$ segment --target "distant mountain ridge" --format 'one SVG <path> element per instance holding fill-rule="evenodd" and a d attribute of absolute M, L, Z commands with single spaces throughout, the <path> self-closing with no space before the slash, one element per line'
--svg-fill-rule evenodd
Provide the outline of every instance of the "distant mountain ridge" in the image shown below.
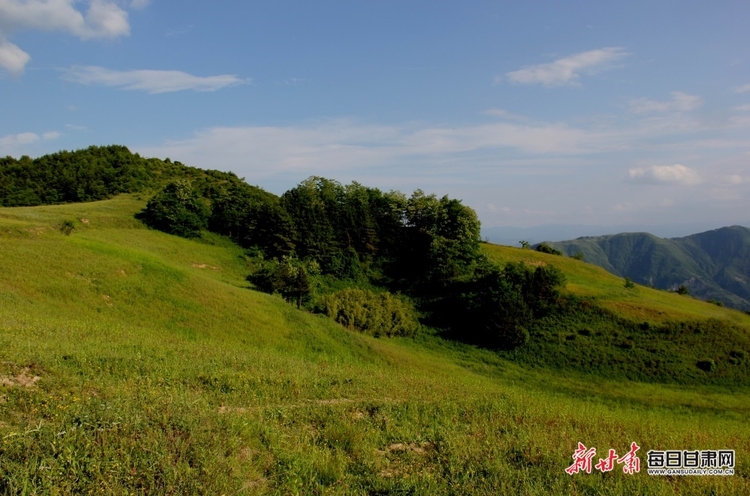
<path fill-rule="evenodd" d="M 742 226 L 731 226 L 678 238 L 660 238 L 648 233 L 623 233 L 611 235 L 578 238 L 574 240 L 547 243 L 555 248 L 570 256 L 582 252 L 586 261 L 600 266 L 621 277 L 628 277 L 637 283 L 661 289 L 674 289 L 683 284 L 688 287 L 693 296 L 705 300 L 714 299 L 734 308 L 750 311 L 750 229 Z"/>

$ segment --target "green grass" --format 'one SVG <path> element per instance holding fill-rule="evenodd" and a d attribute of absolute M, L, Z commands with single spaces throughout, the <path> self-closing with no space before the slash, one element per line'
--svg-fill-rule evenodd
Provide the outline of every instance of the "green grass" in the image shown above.
<path fill-rule="evenodd" d="M 97 203 L 0 210 L 0 494 L 637 494 L 741 494 L 750 492 L 750 430 L 747 391 L 714 386 L 665 385 L 603 379 L 578 371 L 555 372 L 543 367 L 527 368 L 490 352 L 424 334 L 415 339 L 376 339 L 347 331 L 326 318 L 298 311 L 278 298 L 249 290 L 245 277 L 250 269 L 242 251 L 216 237 L 193 242 L 143 228 L 132 216 L 145 202 L 125 196 Z M 601 300 L 626 315 L 646 312 L 655 323 L 677 316 L 702 319 L 718 315 L 745 327 L 748 321 L 739 313 L 673 295 L 638 287 L 638 295 L 629 295 L 619 280 L 590 265 L 550 256 L 568 274 L 569 290 Z M 737 452 L 737 475 L 730 477 L 657 478 L 645 475 L 645 452 L 651 449 L 706 449 L 734 448 Z M 603 455 L 609 447 L 624 453 L 632 440 L 641 445 L 642 474 L 628 476 L 619 471 L 568 476 L 564 471 L 579 440 Z M 548 261 L 541 254 L 508 250 L 492 256 Z M 58 230 L 64 220 L 74 220 L 75 230 L 67 237 Z"/>
<path fill-rule="evenodd" d="M 745 313 L 669 292 L 638 285 L 631 289 L 625 287 L 625 280 L 612 274 L 597 266 L 570 258 L 542 253 L 532 250 L 483 243 L 483 248 L 491 259 L 500 262 L 524 262 L 534 264 L 544 263 L 558 266 L 567 276 L 567 290 L 576 295 L 595 298 L 598 303 L 622 316 L 640 321 L 647 321 L 657 323 L 673 320 L 701 319 L 714 318 L 726 320 L 750 329 L 750 317 Z"/>

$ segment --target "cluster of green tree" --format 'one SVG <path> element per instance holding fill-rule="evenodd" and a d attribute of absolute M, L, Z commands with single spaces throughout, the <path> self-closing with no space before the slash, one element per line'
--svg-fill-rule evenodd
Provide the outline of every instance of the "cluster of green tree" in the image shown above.
<path fill-rule="evenodd" d="M 285 255 L 278 259 L 266 260 L 260 259 L 257 268 L 247 279 L 258 289 L 268 293 L 280 293 L 287 301 L 295 302 L 299 310 L 303 304 L 308 302 L 315 282 L 311 282 L 311 278 L 320 274 L 319 264 L 312 260 L 302 261 L 291 255 Z"/>
<path fill-rule="evenodd" d="M 377 337 L 384 336 L 413 336 L 417 329 L 418 325 L 413 309 L 409 303 L 387 292 L 377 293 L 364 289 L 354 288 L 349 288 L 325 296 L 323 300 L 326 314 L 333 319 L 349 329 L 354 329 Z"/>
<path fill-rule="evenodd" d="M 202 230 L 206 229 L 210 211 L 207 201 L 196 191 L 192 187 L 191 183 L 186 180 L 178 180 L 168 184 L 162 191 L 150 199 L 145 210 L 137 215 L 146 224 L 156 229 L 172 234 L 188 238 L 199 237 Z"/>
<path fill-rule="evenodd" d="M 566 282 L 561 270 L 549 265 L 532 266 L 522 263 L 508 263 L 502 268 L 483 259 L 477 266 L 473 276 L 453 284 L 450 291 L 432 301 L 431 310 L 435 325 L 448 326 L 453 337 L 493 348 L 512 349 L 527 343 L 530 337 L 529 330 L 538 319 L 559 311 L 560 291 Z"/>

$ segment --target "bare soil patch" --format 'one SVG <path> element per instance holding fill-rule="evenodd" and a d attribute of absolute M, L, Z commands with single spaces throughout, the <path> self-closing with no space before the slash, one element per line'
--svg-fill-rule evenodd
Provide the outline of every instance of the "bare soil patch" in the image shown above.
<path fill-rule="evenodd" d="M 42 378 L 39 376 L 34 374 L 29 367 L 25 367 L 18 375 L 0 375 L 0 386 L 11 387 L 32 387 Z"/>

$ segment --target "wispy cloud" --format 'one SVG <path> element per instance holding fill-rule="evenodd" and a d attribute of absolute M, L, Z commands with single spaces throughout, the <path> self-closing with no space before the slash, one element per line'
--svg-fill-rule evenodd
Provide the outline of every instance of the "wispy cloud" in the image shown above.
<path fill-rule="evenodd" d="M 601 157 L 609 153 L 667 156 L 672 153 L 677 164 L 686 153 L 728 153 L 732 150 L 748 150 L 748 140 L 734 139 L 731 133 L 742 133 L 750 124 L 726 128 L 728 135 L 707 140 L 696 139 L 696 134 L 706 129 L 698 120 L 673 118 L 676 114 L 667 114 L 618 125 L 593 124 L 588 126 L 526 120 L 504 120 L 478 125 L 454 126 L 436 126 L 414 123 L 391 125 L 366 124 L 346 119 L 325 120 L 297 126 L 217 127 L 200 130 L 190 137 L 138 149 L 145 155 L 181 157 L 182 161 L 198 166 L 235 170 L 254 180 L 286 173 L 326 173 L 384 167 L 416 171 L 424 167 L 441 167 L 442 173 L 454 177 L 479 176 L 502 169 L 519 174 L 549 173 L 553 170 L 602 164 Z M 658 165 L 632 169 L 629 181 L 665 183 L 671 181 L 694 182 L 698 176 L 682 165 Z M 250 166 L 247 157 L 254 157 Z"/>
<path fill-rule="evenodd" d="M 334 120 L 303 127 L 219 127 L 202 130 L 189 139 L 169 142 L 163 145 L 142 150 L 144 154 L 155 156 L 179 156 L 198 165 L 207 165 L 211 162 L 231 164 L 245 163 L 248 157 L 254 157 L 254 167 L 247 175 L 258 177 L 285 171 L 331 171 L 430 160 L 446 161 L 459 160 L 476 153 L 496 153 L 498 148 L 536 155 L 575 155 L 595 152 L 600 145 L 586 131 L 557 124 L 541 124 L 525 126 L 506 122 L 464 127 L 383 126 L 359 124 L 346 120 Z"/>
<path fill-rule="evenodd" d="M 118 71 L 96 66 L 75 66 L 66 71 L 64 78 L 77 83 L 99 85 L 122 88 L 128 90 L 139 90 L 154 94 L 190 90 L 202 92 L 211 92 L 224 88 L 241 84 L 249 83 L 251 79 L 242 79 L 234 75 L 222 75 L 202 77 L 193 75 L 180 71 L 156 70 L 142 70 Z"/>
<path fill-rule="evenodd" d="M 6 147 L 10 148 L 15 147 L 21 145 L 25 145 L 32 144 L 39 141 L 41 139 L 36 133 L 26 132 L 11 135 L 7 135 L 0 138 L 0 147 Z"/>
<path fill-rule="evenodd" d="M 481 112 L 485 115 L 491 116 L 509 120 L 528 120 L 528 118 L 524 116 L 512 113 L 503 109 L 497 108 L 491 108 Z"/>
<path fill-rule="evenodd" d="M 635 183 L 654 184 L 667 184 L 690 185 L 695 185 L 700 183 L 701 179 L 699 175 L 695 170 L 680 164 L 672 165 L 654 165 L 650 167 L 645 167 L 631 168 L 628 173 L 628 180 Z"/>
<path fill-rule="evenodd" d="M 743 93 L 750 92 L 750 84 L 748 84 L 735 88 L 735 93 Z"/>
<path fill-rule="evenodd" d="M 631 112 L 639 114 L 650 113 L 681 112 L 690 111 L 702 106 L 704 102 L 700 97 L 681 92 L 672 92 L 672 101 L 659 101 L 642 98 L 632 100 L 629 105 Z"/>
<path fill-rule="evenodd" d="M 0 156 L 11 155 L 15 154 L 27 147 L 35 144 L 43 140 L 52 140 L 60 137 L 60 133 L 56 131 L 50 131 L 42 134 L 41 136 L 33 132 L 29 132 L 7 135 L 0 138 Z"/>
<path fill-rule="evenodd" d="M 190 32 L 194 27 L 193 25 L 187 25 L 182 27 L 176 28 L 172 28 L 167 30 L 164 35 L 166 37 L 181 36 L 186 34 Z"/>
<path fill-rule="evenodd" d="M 151 2 L 151 0 L 131 0 L 130 5 L 131 8 L 137 10 L 141 10 L 147 7 Z"/>
<path fill-rule="evenodd" d="M 84 40 L 96 38 L 115 38 L 128 35 L 130 31 L 127 12 L 118 6 L 117 2 L 105 0 L 89 0 L 86 12 L 77 9 L 78 0 L 0 0 L 0 66 L 14 74 L 21 74 L 31 57 L 17 46 L 7 41 L 7 36 L 17 31 L 29 29 L 35 30 L 67 32 Z M 131 5 L 145 6 L 144 0 L 134 0 Z"/>
<path fill-rule="evenodd" d="M 614 62 L 628 56 L 627 52 L 622 47 L 607 47 L 599 49 L 583 52 L 559 59 L 553 62 L 530 66 L 526 66 L 518 70 L 507 73 L 504 77 L 499 76 L 495 80 L 496 84 L 506 80 L 515 84 L 540 84 L 548 87 L 569 85 L 574 86 L 580 85 L 579 80 L 582 73 L 591 74 L 610 68 Z"/>
<path fill-rule="evenodd" d="M 735 110 L 742 111 L 750 111 L 750 104 L 745 104 L 747 105 L 743 105 L 735 107 Z"/>
<path fill-rule="evenodd" d="M 310 80 L 306 78 L 290 77 L 292 78 L 287 78 L 282 81 L 283 84 L 289 86 L 295 86 L 303 84 L 310 82 Z"/>

